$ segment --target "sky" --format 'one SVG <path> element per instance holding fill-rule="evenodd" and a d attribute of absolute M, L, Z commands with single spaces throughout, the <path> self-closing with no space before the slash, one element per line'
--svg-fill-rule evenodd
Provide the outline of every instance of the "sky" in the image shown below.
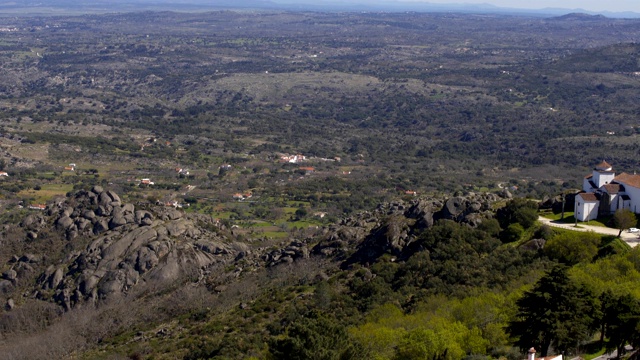
<path fill-rule="evenodd" d="M 578 9 L 582 9 L 592 11 L 611 11 L 613 12 L 628 11 L 640 12 L 640 0 L 611 0 L 607 1 L 599 0 L 512 0 L 428 0 L 429 3 L 439 3 L 443 4 L 452 3 L 485 4 L 489 4 L 502 7 L 529 9 L 555 8 Z M 403 0 L 406 1 L 423 1 L 421 0 Z"/>

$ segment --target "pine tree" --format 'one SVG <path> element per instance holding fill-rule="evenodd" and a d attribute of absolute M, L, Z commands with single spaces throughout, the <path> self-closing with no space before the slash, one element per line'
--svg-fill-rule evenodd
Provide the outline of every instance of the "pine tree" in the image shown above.
<path fill-rule="evenodd" d="M 563 266 L 556 266 L 536 283 L 533 289 L 527 292 L 517 301 L 518 311 L 515 319 L 511 321 L 507 329 L 510 334 L 517 339 L 516 343 L 523 351 L 532 347 L 540 350 L 542 356 L 546 356 L 551 345 L 558 351 L 565 351 L 576 348 L 583 341 L 587 340 L 597 327 L 600 310 L 597 298 L 585 288 L 576 286 L 567 275 L 567 268 Z"/>

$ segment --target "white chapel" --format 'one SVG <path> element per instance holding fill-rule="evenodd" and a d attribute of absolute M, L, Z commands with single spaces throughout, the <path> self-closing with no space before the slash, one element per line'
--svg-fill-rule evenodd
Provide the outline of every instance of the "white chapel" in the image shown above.
<path fill-rule="evenodd" d="M 623 173 L 616 175 L 613 169 L 612 165 L 603 160 L 600 164 L 596 165 L 591 174 L 586 176 L 583 181 L 583 191 L 575 196 L 575 217 L 580 221 L 586 221 L 595 219 L 600 215 L 608 215 L 613 213 L 619 209 L 625 208 L 637 213 L 640 211 L 640 175 Z"/>

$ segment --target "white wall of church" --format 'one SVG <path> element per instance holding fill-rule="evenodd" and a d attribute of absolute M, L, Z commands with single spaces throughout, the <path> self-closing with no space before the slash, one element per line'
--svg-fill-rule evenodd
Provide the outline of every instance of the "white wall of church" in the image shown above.
<path fill-rule="evenodd" d="M 597 188 L 599 188 L 604 185 L 607 184 L 611 183 L 611 182 L 615 177 L 615 173 L 611 172 L 602 172 L 594 171 L 593 174 L 593 181 L 595 184 Z"/>
<path fill-rule="evenodd" d="M 619 207 L 619 195 L 617 194 L 611 194 L 610 197 L 610 212 L 615 212 Z"/>
<path fill-rule="evenodd" d="M 597 218 L 598 214 L 598 202 L 585 202 L 580 196 L 576 196 L 576 201 L 575 212 L 574 216 L 580 221 L 588 221 Z"/>
<path fill-rule="evenodd" d="M 630 205 L 629 209 L 635 213 L 639 213 L 640 211 L 640 189 L 629 185 L 625 184 L 625 191 L 629 197 L 630 199 Z"/>

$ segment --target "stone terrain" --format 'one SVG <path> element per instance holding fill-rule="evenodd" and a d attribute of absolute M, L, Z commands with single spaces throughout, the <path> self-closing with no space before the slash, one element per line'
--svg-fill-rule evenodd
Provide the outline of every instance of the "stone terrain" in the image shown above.
<path fill-rule="evenodd" d="M 499 195 L 488 193 L 479 194 L 469 193 L 464 196 L 457 196 L 447 199 L 418 199 L 408 202 L 399 201 L 380 205 L 372 212 L 363 212 L 357 215 L 344 219 L 338 224 L 325 229 L 325 238 L 312 249 L 312 254 L 331 256 L 343 262 L 343 266 L 356 262 L 365 263 L 370 263 L 383 254 L 387 253 L 396 256 L 408 256 L 413 250 L 411 246 L 421 231 L 430 227 L 438 220 L 450 220 L 467 224 L 474 227 L 478 225 L 485 219 L 493 217 L 491 209 L 494 202 L 512 197 L 510 193 L 506 191 Z"/>
<path fill-rule="evenodd" d="M 290 264 L 298 260 L 313 257 L 325 258 L 346 266 L 354 262 L 367 263 L 386 253 L 399 257 L 411 255 L 411 246 L 420 232 L 442 219 L 451 220 L 477 227 L 484 219 L 492 217 L 492 204 L 510 196 L 507 192 L 501 195 L 471 193 L 446 199 L 420 199 L 382 204 L 372 211 L 368 211 L 343 219 L 337 224 L 324 228 L 319 236 L 290 240 L 277 246 L 258 246 L 237 240 L 233 234 L 207 215 L 187 214 L 175 208 L 141 206 L 123 202 L 115 192 L 96 186 L 89 190 L 81 190 L 69 195 L 65 200 L 50 204 L 43 213 L 29 214 L 19 225 L 27 239 L 39 242 L 40 233 L 52 231 L 67 242 L 82 240 L 87 244 L 84 248 L 66 253 L 61 261 L 50 263 L 47 254 L 15 255 L 6 265 L 0 281 L 0 292 L 7 297 L 3 300 L 8 310 L 14 308 L 16 293 L 21 278 L 37 273 L 35 288 L 26 290 L 22 295 L 43 300 L 53 301 L 66 310 L 83 303 L 95 304 L 114 296 L 125 295 L 143 283 L 164 288 L 186 279 L 195 283 L 202 283 L 219 292 L 243 273 L 269 267 Z"/>

